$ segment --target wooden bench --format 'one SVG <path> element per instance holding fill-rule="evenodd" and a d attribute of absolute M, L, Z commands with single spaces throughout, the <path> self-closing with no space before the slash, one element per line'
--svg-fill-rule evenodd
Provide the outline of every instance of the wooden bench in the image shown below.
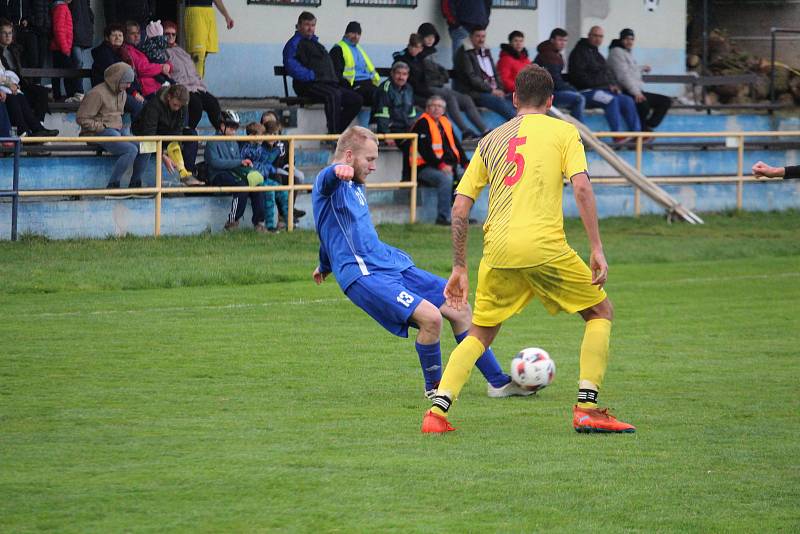
<path fill-rule="evenodd" d="M 91 69 L 48 68 L 21 68 L 19 74 L 21 78 L 46 78 L 57 79 L 61 78 L 78 79 L 91 78 L 92 74 Z M 75 111 L 79 108 L 79 103 L 50 102 L 49 107 L 51 111 L 62 111 L 66 112 Z"/>

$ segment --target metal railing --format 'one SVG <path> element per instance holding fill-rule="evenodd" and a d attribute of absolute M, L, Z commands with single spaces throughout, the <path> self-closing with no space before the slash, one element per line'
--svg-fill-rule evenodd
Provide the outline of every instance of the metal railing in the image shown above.
<path fill-rule="evenodd" d="M 743 206 L 743 183 L 748 182 L 764 182 L 777 179 L 762 178 L 758 179 L 745 172 L 744 161 L 744 139 L 748 137 L 800 137 L 800 131 L 768 131 L 708 132 L 619 132 L 602 131 L 593 133 L 598 137 L 635 137 L 635 167 L 640 173 L 642 169 L 642 156 L 645 145 L 644 138 L 726 138 L 725 148 L 737 149 L 737 174 L 733 176 L 718 175 L 710 176 L 683 176 L 647 177 L 653 182 L 659 184 L 682 183 L 736 183 L 737 201 L 737 210 L 741 210 Z M 592 178 L 593 183 L 601 184 L 620 185 L 630 183 L 624 178 Z M 639 189 L 634 188 L 634 215 L 639 216 L 641 212 L 641 195 Z"/>
<path fill-rule="evenodd" d="M 162 195 L 171 193 L 192 194 L 225 193 L 264 191 L 311 191 L 312 184 L 295 184 L 295 163 L 296 143 L 304 141 L 338 141 L 338 135 L 267 135 L 255 136 L 241 135 L 221 137 L 217 135 L 200 135 L 196 136 L 136 136 L 102 137 L 83 136 L 77 137 L 34 137 L 0 139 L 0 141 L 10 141 L 15 143 L 13 183 L 11 190 L 0 191 L 0 196 L 12 196 L 12 212 L 11 241 L 17 240 L 18 201 L 20 197 L 87 196 L 126 196 L 132 194 L 153 194 L 155 199 L 154 214 L 154 236 L 158 237 L 161 233 L 161 219 Z M 99 143 L 120 142 L 155 143 L 155 186 L 149 187 L 118 189 L 42 189 L 32 190 L 20 189 L 19 176 L 21 145 L 49 143 Z M 164 186 L 163 181 L 163 167 L 164 143 L 177 142 L 249 141 L 272 141 L 283 140 L 288 142 L 288 185 L 273 186 Z M 410 189 L 409 218 L 411 224 L 416 223 L 417 199 L 417 170 L 415 165 L 410 165 L 410 181 L 384 182 L 366 182 L 367 189 Z M 418 147 L 418 134 L 408 133 L 376 134 L 379 140 L 411 140 L 410 152 L 413 162 L 417 159 Z M 288 204 L 287 231 L 294 231 L 294 194 L 288 194 Z"/>

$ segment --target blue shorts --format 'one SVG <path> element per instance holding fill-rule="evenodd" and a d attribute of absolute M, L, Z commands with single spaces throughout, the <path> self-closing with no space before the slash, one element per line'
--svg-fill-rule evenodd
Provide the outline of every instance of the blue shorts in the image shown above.
<path fill-rule="evenodd" d="M 427 300 L 438 309 L 444 304 L 445 298 L 443 293 L 446 283 L 445 279 L 413 266 L 399 273 L 376 273 L 361 277 L 351 284 L 345 293 L 350 300 L 391 333 L 400 337 L 408 337 L 408 326 L 417 326 L 409 319 L 422 300 Z"/>

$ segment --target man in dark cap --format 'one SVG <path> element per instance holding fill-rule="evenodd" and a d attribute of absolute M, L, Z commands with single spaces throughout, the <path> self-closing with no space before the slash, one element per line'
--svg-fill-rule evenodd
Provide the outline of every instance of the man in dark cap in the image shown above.
<path fill-rule="evenodd" d="M 355 21 L 350 21 L 347 26 L 343 38 L 332 47 L 330 54 L 335 70 L 340 75 L 340 83 L 345 87 L 353 90 L 362 96 L 365 105 L 372 105 L 376 89 L 380 82 L 380 77 L 368 55 L 359 44 L 362 32 L 361 25 Z"/>

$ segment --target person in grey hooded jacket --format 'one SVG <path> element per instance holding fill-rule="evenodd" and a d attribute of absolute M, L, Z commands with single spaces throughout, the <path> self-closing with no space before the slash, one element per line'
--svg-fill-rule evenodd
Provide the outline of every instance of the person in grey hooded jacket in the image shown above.
<path fill-rule="evenodd" d="M 650 67 L 646 65 L 638 65 L 632 53 L 635 37 L 633 30 L 626 28 L 621 31 L 619 39 L 614 39 L 610 45 L 607 63 L 617 80 L 623 91 L 634 99 L 643 131 L 652 131 L 660 124 L 671 106 L 671 99 L 664 95 L 643 91 L 644 83 L 642 77 L 642 73 L 650 71 Z"/>

